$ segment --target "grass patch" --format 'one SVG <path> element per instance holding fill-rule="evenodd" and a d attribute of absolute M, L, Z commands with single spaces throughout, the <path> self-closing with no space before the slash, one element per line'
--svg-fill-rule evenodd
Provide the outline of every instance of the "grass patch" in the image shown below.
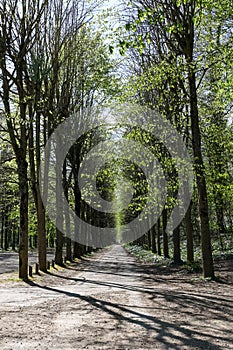
<path fill-rule="evenodd" d="M 16 283 L 20 282 L 24 281 L 23 280 L 17 277 L 9 277 L 4 280 L 3 281 L 4 283 L 11 282 L 18 282 Z"/>
<path fill-rule="evenodd" d="M 145 263 L 155 263 L 159 265 L 164 265 L 169 266 L 172 262 L 172 260 L 163 257 L 153 253 L 151 250 L 144 249 L 143 247 L 136 245 L 124 244 L 123 247 L 131 254 L 132 254 L 142 262 Z"/>
<path fill-rule="evenodd" d="M 202 272 L 202 268 L 200 263 L 201 262 L 197 261 L 192 263 L 187 263 L 183 265 L 182 264 L 182 269 L 185 270 L 190 273 L 200 273 Z"/>

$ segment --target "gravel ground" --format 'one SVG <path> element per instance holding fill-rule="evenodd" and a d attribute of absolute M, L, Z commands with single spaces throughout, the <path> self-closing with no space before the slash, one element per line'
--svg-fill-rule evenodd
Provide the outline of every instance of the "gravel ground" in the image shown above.
<path fill-rule="evenodd" d="M 216 266 L 217 273 L 221 275 L 221 283 L 201 280 L 197 275 L 187 273 L 174 267 L 170 268 L 141 264 L 134 257 L 130 255 L 118 244 L 110 248 L 94 254 L 78 263 L 69 265 L 68 269 L 53 270 L 50 274 L 34 277 L 28 283 L 15 280 L 17 274 L 2 274 L 0 280 L 0 349 L 5 350 L 40 350 L 63 350 L 80 349 L 106 350 L 187 349 L 222 350 L 233 349 L 233 261 L 219 261 Z"/>
<path fill-rule="evenodd" d="M 14 252 L 0 252 L 0 274 L 12 272 L 17 270 L 19 262 L 18 261 L 18 253 Z M 38 253 L 36 252 L 29 252 L 29 264 L 33 265 L 34 264 L 38 262 Z M 51 251 L 53 250 L 49 250 L 47 253 L 47 259 L 51 261 L 53 258 L 54 260 L 54 252 Z"/>

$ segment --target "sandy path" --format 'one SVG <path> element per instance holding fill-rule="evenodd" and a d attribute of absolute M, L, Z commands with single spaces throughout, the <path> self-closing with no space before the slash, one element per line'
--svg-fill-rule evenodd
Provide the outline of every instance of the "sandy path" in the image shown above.
<path fill-rule="evenodd" d="M 4 273 L 12 272 L 18 270 L 19 261 L 18 257 L 18 253 L 14 252 L 0 252 L 0 275 Z M 36 252 L 29 252 L 29 264 L 32 265 L 38 262 L 38 253 Z M 51 261 L 52 260 L 54 259 L 54 253 L 51 248 L 49 250 L 47 253 L 47 259 Z"/>
<path fill-rule="evenodd" d="M 48 350 L 53 349 L 66 350 L 77 349 L 110 350 L 183 349 L 233 349 L 232 321 L 233 315 L 232 284 L 221 285 L 213 282 L 199 283 L 194 283 L 186 276 L 178 274 L 165 274 L 155 268 L 146 270 L 124 251 L 122 247 L 118 245 L 94 256 L 89 263 L 84 263 L 78 271 L 74 264 L 73 269 L 63 272 L 57 272 L 55 277 L 49 276 L 30 285 L 21 283 L 0 283 L 0 349 L 6 350 L 33 349 Z"/>

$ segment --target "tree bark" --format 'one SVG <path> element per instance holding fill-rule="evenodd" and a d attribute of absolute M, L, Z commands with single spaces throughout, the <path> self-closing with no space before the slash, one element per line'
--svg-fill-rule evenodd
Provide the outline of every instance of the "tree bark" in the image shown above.
<path fill-rule="evenodd" d="M 151 249 L 153 253 L 157 253 L 156 240 L 156 233 L 155 224 L 151 229 Z"/>
<path fill-rule="evenodd" d="M 169 258 L 169 252 L 168 241 L 168 237 L 166 229 L 167 225 L 167 209 L 164 209 L 162 213 L 162 217 L 163 229 L 163 254 L 165 258 Z"/>
<path fill-rule="evenodd" d="M 147 233 L 147 238 L 148 246 L 148 250 L 152 249 L 151 248 L 151 233 L 150 229 Z"/>
<path fill-rule="evenodd" d="M 214 269 L 212 253 L 211 242 L 210 230 L 209 225 L 209 218 L 208 205 L 206 184 L 205 175 L 204 165 L 201 148 L 201 134 L 199 124 L 198 106 L 197 99 L 196 82 L 196 78 L 195 73 L 191 65 L 193 62 L 189 56 L 188 60 L 189 67 L 189 74 L 188 78 L 190 94 L 190 108 L 191 120 L 192 142 L 193 153 L 194 157 L 196 178 L 197 182 L 198 196 L 199 209 L 200 221 L 201 243 L 202 252 L 203 272 L 204 277 L 214 278 Z"/>
<path fill-rule="evenodd" d="M 62 178 L 61 173 L 62 175 L 62 170 L 59 166 L 59 162 L 57 161 L 56 166 L 56 237 L 55 258 L 55 263 L 61 266 L 63 266 L 63 234 L 60 230 L 60 228 L 62 228 L 64 223 L 63 210 L 62 195 L 61 190 Z M 59 158 L 59 151 L 60 143 L 61 143 L 59 139 L 57 139 L 56 146 L 56 159 L 58 160 Z"/>
<path fill-rule="evenodd" d="M 29 153 L 30 167 L 31 183 L 31 187 L 32 191 L 37 212 L 37 223 L 38 251 L 39 269 L 44 272 L 48 271 L 47 270 L 46 247 L 46 232 L 45 213 L 45 209 L 42 200 L 39 186 L 40 166 L 41 159 L 40 152 L 40 118 L 38 112 L 36 118 L 36 140 L 35 145 L 36 153 L 34 150 L 34 136 L 33 115 L 32 105 L 29 109 L 30 118 L 31 122 L 30 121 L 29 144 Z M 37 154 L 35 158 L 35 153 Z"/>
<path fill-rule="evenodd" d="M 28 165 L 25 159 L 17 159 L 18 167 L 19 188 L 20 196 L 20 217 L 19 240 L 19 278 L 26 279 L 28 278 L 28 190 L 27 167 Z"/>
<path fill-rule="evenodd" d="M 173 257 L 174 263 L 176 263 L 178 264 L 182 262 L 181 258 L 180 243 L 180 225 L 173 230 Z"/>
<path fill-rule="evenodd" d="M 160 220 L 161 222 L 160 218 L 158 218 L 157 225 L 157 243 L 158 255 L 160 256 L 162 255 L 161 251 L 161 247 L 160 234 Z"/>
<path fill-rule="evenodd" d="M 46 272 L 47 270 L 47 258 L 46 253 L 47 249 L 46 238 L 46 231 L 45 214 L 45 210 L 41 197 L 40 193 L 39 191 L 38 198 L 37 218 L 38 220 L 38 253 L 39 263 L 39 267 L 41 271 Z"/>
<path fill-rule="evenodd" d="M 67 178 L 67 163 L 66 158 L 63 165 L 63 172 L 62 177 L 63 175 L 63 184 L 64 194 L 66 198 L 67 202 L 68 200 L 68 196 L 69 184 Z M 72 242 L 70 237 L 66 234 L 66 257 L 68 261 L 72 261 Z M 65 212 L 65 221 L 66 233 L 69 233 L 70 231 L 70 217 L 68 212 L 66 210 Z"/>
<path fill-rule="evenodd" d="M 194 262 L 194 258 L 193 239 L 193 227 L 192 223 L 191 210 L 192 204 L 190 204 L 190 205 L 187 212 L 186 211 L 185 220 L 186 235 L 187 245 L 187 261 L 188 263 L 192 263 Z"/>

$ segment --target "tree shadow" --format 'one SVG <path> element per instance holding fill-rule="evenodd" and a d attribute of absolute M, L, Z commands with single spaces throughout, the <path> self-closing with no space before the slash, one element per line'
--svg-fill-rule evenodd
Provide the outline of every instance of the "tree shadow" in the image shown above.
<path fill-rule="evenodd" d="M 84 301 L 93 307 L 104 312 L 109 316 L 122 323 L 137 325 L 145 330 L 155 334 L 154 340 L 158 341 L 164 345 L 166 349 L 173 349 L 180 350 L 180 345 L 175 344 L 178 342 L 185 346 L 191 345 L 199 349 L 204 349 L 221 350 L 221 346 L 214 344 L 214 342 L 220 339 L 225 342 L 229 339 L 225 336 L 220 337 L 213 334 L 207 336 L 212 340 L 198 339 L 206 335 L 201 332 L 201 330 L 191 329 L 189 323 L 183 326 L 173 323 L 164 321 L 154 316 L 149 315 L 142 311 L 135 305 L 126 304 L 121 304 L 108 301 L 92 296 L 88 296 L 55 288 L 56 287 L 43 286 L 31 281 L 27 281 L 29 285 L 60 294 L 71 298 L 75 298 Z M 206 309 L 217 312 L 223 307 L 223 312 L 218 317 L 223 320 L 227 320 L 227 315 L 230 315 L 230 310 L 232 310 L 232 301 L 215 297 L 210 295 L 204 296 L 197 293 L 193 293 L 186 295 L 181 292 L 176 292 L 172 293 L 161 291 L 153 291 L 132 286 L 127 286 L 113 283 L 114 287 L 118 286 L 119 289 L 128 289 L 142 293 L 142 298 L 144 293 L 149 294 L 149 299 L 158 299 L 165 298 L 171 305 L 169 312 L 176 312 L 178 306 L 184 314 L 186 307 L 190 310 L 190 305 L 192 305 L 193 311 L 188 311 L 191 317 L 194 315 L 198 308 Z M 111 283 L 95 281 L 88 281 L 97 285 L 102 285 L 111 286 Z M 161 308 L 160 302 L 157 302 L 157 308 Z M 231 330 L 226 330 L 226 333 L 231 334 Z M 143 307 L 144 312 L 149 308 Z M 156 308 L 153 308 L 154 313 L 156 313 Z M 82 279 L 73 279 L 79 281 Z"/>
<path fill-rule="evenodd" d="M 187 348 L 221 350 L 225 349 L 217 342 L 229 344 L 232 337 L 232 331 L 228 324 L 233 318 L 233 299 L 230 293 L 230 286 L 224 285 L 226 296 L 222 291 L 222 285 L 217 282 L 210 282 L 206 285 L 191 283 L 190 278 L 177 272 L 177 268 L 170 268 L 139 264 L 133 258 L 125 257 L 122 253 L 114 260 L 104 256 L 98 261 L 91 262 L 87 265 L 77 267 L 77 273 L 84 275 L 76 277 L 50 273 L 58 279 L 75 282 L 80 289 L 79 293 L 67 290 L 70 284 L 59 284 L 59 287 L 53 286 L 44 286 L 32 281 L 26 281 L 29 285 L 62 295 L 74 300 L 79 300 L 89 304 L 92 308 L 100 311 L 106 315 L 106 320 L 112 318 L 125 328 L 127 334 L 127 324 L 136 326 L 148 333 L 150 341 L 161 343 L 165 349 L 173 349 L 178 350 L 183 346 Z M 100 288 L 97 295 L 93 296 L 91 288 L 87 296 L 88 288 L 84 288 L 83 294 L 81 290 L 83 284 L 91 287 L 107 287 L 108 296 L 111 292 L 113 297 L 111 301 L 104 300 L 104 296 L 98 297 L 103 290 Z M 131 295 L 131 299 L 125 298 L 126 302 L 113 302 L 115 293 L 121 294 L 125 291 Z M 75 311 L 79 312 L 79 303 L 70 303 Z M 138 296 L 141 303 L 133 303 L 134 295 Z M 134 339 L 126 336 L 126 341 L 130 343 Z M 139 329 L 136 336 L 141 337 Z M 160 311 L 164 309 L 164 316 Z"/>

